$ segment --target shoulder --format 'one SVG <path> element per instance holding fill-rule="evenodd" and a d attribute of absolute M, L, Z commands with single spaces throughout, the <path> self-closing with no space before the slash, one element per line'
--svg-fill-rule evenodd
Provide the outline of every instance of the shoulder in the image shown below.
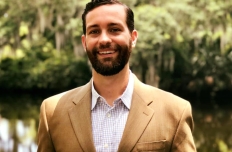
<path fill-rule="evenodd" d="M 52 116 L 55 110 L 59 110 L 62 111 L 70 108 L 75 104 L 72 102 L 78 101 L 78 99 L 82 98 L 86 93 L 90 92 L 91 86 L 90 88 L 90 83 L 87 83 L 86 85 L 75 88 L 71 90 L 66 91 L 53 96 L 47 98 L 42 102 L 41 107 L 41 111 L 46 111 L 46 113 L 48 116 Z"/>
<path fill-rule="evenodd" d="M 136 78 L 135 81 L 134 93 L 135 93 L 139 96 L 145 101 L 143 102 L 147 102 L 149 103 L 151 101 L 154 103 L 149 107 L 154 108 L 158 108 L 156 107 L 163 108 L 167 111 L 174 112 L 172 113 L 182 112 L 187 109 L 191 111 L 191 106 L 189 102 L 189 101 L 186 100 L 171 93 L 155 87 L 145 84 L 140 81 Z"/>

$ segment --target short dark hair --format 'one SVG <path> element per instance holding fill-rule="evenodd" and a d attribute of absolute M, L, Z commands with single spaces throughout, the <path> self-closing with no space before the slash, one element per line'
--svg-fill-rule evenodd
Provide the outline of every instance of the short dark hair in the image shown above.
<path fill-rule="evenodd" d="M 126 23 L 129 30 L 131 33 L 134 29 L 134 14 L 132 10 L 126 5 L 117 0 L 92 0 L 91 2 L 87 3 L 83 13 L 82 15 L 82 19 L 83 33 L 86 34 L 86 16 L 89 12 L 95 8 L 103 5 L 112 4 L 119 4 L 125 7 L 126 15 Z"/>

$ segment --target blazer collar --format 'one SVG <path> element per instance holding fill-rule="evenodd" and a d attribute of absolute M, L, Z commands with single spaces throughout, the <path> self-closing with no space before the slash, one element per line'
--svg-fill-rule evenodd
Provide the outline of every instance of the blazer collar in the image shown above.
<path fill-rule="evenodd" d="M 89 151 L 93 152 L 96 151 L 94 145 L 92 132 L 91 117 L 91 84 L 90 82 L 85 85 L 86 86 L 81 87 L 79 91 L 76 93 L 76 97 L 74 98 L 73 103 L 76 105 L 71 109 L 69 110 L 69 114 L 72 125 L 77 138 L 81 147 L 82 147 L 83 151 Z"/>
<path fill-rule="evenodd" d="M 154 110 L 148 106 L 153 102 L 149 91 L 147 85 L 141 83 L 134 75 L 134 91 L 133 91 L 131 107 L 121 141 L 119 145 L 118 151 L 120 152 L 131 151 L 137 142 L 154 114 Z M 69 114 L 73 128 L 78 139 L 79 143 L 84 151 L 96 151 L 94 145 L 92 132 L 91 115 L 91 81 L 82 87 L 80 89 L 76 94 L 76 96 L 73 102 L 76 105 L 71 109 L 69 110 Z"/>
<path fill-rule="evenodd" d="M 142 83 L 134 76 L 135 81 L 134 90 L 132 98 L 132 103 L 131 107 L 127 121 L 123 134 L 119 147 L 118 151 L 120 152 L 131 151 L 135 145 L 138 141 L 146 127 L 149 123 L 154 113 L 154 110 L 148 106 L 153 102 L 150 97 L 149 91 L 147 85 L 146 85 Z"/>

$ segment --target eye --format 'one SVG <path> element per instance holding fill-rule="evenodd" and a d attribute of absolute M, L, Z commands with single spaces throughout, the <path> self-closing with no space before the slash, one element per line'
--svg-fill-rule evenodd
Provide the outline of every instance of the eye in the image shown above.
<path fill-rule="evenodd" d="M 98 30 L 92 30 L 88 33 L 91 34 L 99 34 L 101 32 Z"/>
<path fill-rule="evenodd" d="M 121 31 L 119 28 L 113 28 L 109 30 L 111 31 L 109 32 L 113 32 L 113 33 Z"/>

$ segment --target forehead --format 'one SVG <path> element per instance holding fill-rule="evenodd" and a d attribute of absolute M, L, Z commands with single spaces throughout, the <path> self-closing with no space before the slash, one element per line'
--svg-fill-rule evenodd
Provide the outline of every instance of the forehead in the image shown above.
<path fill-rule="evenodd" d="M 97 7 L 91 11 L 86 15 L 86 26 L 97 24 L 111 22 L 117 22 L 121 24 L 126 24 L 126 11 L 124 6 L 119 4 L 106 4 L 108 5 L 104 5 Z"/>

